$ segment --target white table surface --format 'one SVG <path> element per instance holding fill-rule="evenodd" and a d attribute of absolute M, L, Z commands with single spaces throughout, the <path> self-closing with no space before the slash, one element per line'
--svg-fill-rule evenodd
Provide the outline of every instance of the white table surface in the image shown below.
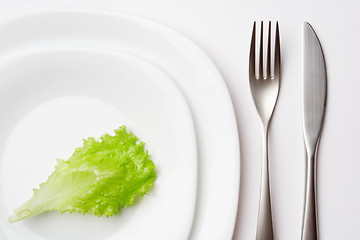
<path fill-rule="evenodd" d="M 237 0 L 102 0 L 0 0 L 0 13 L 12 10 L 37 7 L 85 7 L 115 10 L 146 17 L 171 27 L 187 36 L 205 50 L 223 74 L 233 101 L 237 118 L 241 145 L 241 179 L 238 215 L 233 239 L 251 240 L 255 238 L 260 181 L 261 134 L 256 112 L 251 96 L 248 84 L 248 54 L 252 24 L 253 20 L 279 20 L 280 24 L 283 67 L 280 96 L 270 129 L 270 166 L 274 230 L 277 240 L 287 240 L 300 239 L 304 192 L 305 160 L 302 132 L 301 55 L 302 23 L 307 20 L 313 25 L 322 43 L 327 63 L 328 75 L 328 105 L 323 133 L 319 152 L 318 175 L 319 220 L 320 238 L 328 240 L 360 240 L 360 82 L 360 0 L 305 0 L 299 1 L 277 0 Z"/>

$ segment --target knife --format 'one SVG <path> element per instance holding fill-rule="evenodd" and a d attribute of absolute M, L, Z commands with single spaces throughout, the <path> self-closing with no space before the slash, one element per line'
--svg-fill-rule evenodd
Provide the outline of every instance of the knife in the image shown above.
<path fill-rule="evenodd" d="M 306 162 L 306 183 L 302 230 L 302 240 L 318 240 L 317 213 L 316 181 L 317 171 L 317 156 L 321 132 L 323 124 L 326 105 L 327 87 L 327 78 L 325 61 L 323 51 L 319 40 L 314 30 L 309 23 L 305 22 L 303 29 L 303 130 L 307 161 Z"/>

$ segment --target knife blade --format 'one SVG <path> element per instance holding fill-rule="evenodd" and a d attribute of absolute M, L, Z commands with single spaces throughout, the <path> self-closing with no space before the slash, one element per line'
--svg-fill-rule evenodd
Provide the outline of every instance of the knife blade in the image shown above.
<path fill-rule="evenodd" d="M 306 166 L 306 183 L 304 209 L 302 231 L 302 240 L 318 240 L 317 213 L 316 184 L 316 175 L 317 155 L 324 118 L 326 106 L 327 86 L 327 79 L 325 59 L 320 42 L 312 26 L 306 21 L 303 28 L 303 130 L 306 153 L 307 157 Z"/>

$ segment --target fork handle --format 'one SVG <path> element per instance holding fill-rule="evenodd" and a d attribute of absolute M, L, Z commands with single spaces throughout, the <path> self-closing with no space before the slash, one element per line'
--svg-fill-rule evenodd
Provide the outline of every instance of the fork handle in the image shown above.
<path fill-rule="evenodd" d="M 317 215 L 316 192 L 316 149 L 310 152 L 306 151 L 307 152 L 306 171 L 306 183 L 305 198 L 303 218 L 302 233 L 302 240 L 318 240 L 317 221 Z"/>
<path fill-rule="evenodd" d="M 272 223 L 271 204 L 270 195 L 269 176 L 268 153 L 268 128 L 267 124 L 263 127 L 262 146 L 262 167 L 261 180 L 260 199 L 258 217 L 256 236 L 256 240 L 273 240 L 273 227 Z"/>

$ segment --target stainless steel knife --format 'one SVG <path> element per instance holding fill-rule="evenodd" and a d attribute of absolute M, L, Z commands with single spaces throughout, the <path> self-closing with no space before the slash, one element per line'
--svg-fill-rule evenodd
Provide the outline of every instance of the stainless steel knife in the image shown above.
<path fill-rule="evenodd" d="M 302 240 L 314 240 L 318 239 L 317 214 L 316 180 L 317 164 L 317 155 L 322 128 L 323 124 L 326 105 L 327 87 L 327 78 L 325 61 L 323 51 L 319 40 L 314 30 L 309 23 L 305 22 L 303 29 L 303 125 L 304 139 L 307 157 L 306 166 L 306 184 L 302 231 Z"/>

